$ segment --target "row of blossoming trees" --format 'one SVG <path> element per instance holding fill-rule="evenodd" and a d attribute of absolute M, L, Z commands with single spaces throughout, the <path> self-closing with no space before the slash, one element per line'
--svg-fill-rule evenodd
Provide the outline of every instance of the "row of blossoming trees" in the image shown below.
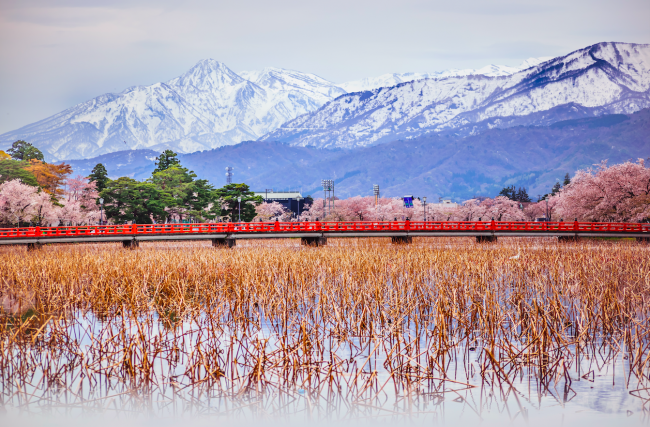
<path fill-rule="evenodd" d="M 479 200 L 475 199 L 469 200 L 459 206 L 430 204 L 424 207 L 420 200 L 414 200 L 412 208 L 405 208 L 401 199 L 379 198 L 377 205 L 373 197 L 354 197 L 334 201 L 334 209 L 324 208 L 323 199 L 318 199 L 299 217 L 305 221 L 323 220 L 328 221 L 384 221 L 409 219 L 419 221 L 426 219 L 432 221 L 475 221 L 479 220 L 514 221 L 532 221 L 538 218 L 547 216 L 552 220 L 572 221 L 576 218 L 581 221 L 634 222 L 644 222 L 650 220 L 650 169 L 645 166 L 644 160 L 640 159 L 635 163 L 630 162 L 609 166 L 604 162 L 596 167 L 578 171 L 570 182 L 546 200 L 533 203 L 521 203 L 502 196 L 491 199 Z M 258 220 L 287 220 L 289 216 L 279 203 L 263 203 L 256 208 Z"/>
<path fill-rule="evenodd" d="M 636 163 L 628 162 L 608 167 L 606 161 L 594 168 L 579 170 L 570 182 L 546 200 L 535 203 L 521 203 L 504 196 L 481 200 L 471 199 L 459 206 L 430 204 L 425 207 L 417 198 L 411 208 L 405 208 L 401 199 L 380 198 L 376 204 L 373 197 L 356 197 L 333 201 L 333 208 L 326 208 L 322 199 L 316 199 L 300 216 L 300 220 L 351 221 L 429 220 L 434 221 L 475 221 L 479 220 L 516 221 L 532 220 L 548 215 L 553 220 L 571 221 L 575 218 L 588 221 L 642 222 L 650 220 L 650 170 L 640 158 Z M 278 203 L 261 203 L 261 198 L 255 197 L 244 184 L 232 184 L 221 189 L 214 189 L 204 180 L 195 181 L 193 173 L 180 166 L 173 152 L 166 152 L 157 159 L 157 171 L 147 183 L 138 183 L 125 177 L 114 181 L 108 180 L 100 195 L 106 199 L 105 206 L 111 220 L 161 221 L 173 214 L 192 213 L 196 216 L 213 220 L 224 214 L 234 220 L 240 215 L 237 197 L 242 197 L 241 220 L 289 220 L 292 216 Z M 17 141 L 7 153 L 0 151 L 0 226 L 33 225 L 38 226 L 95 224 L 100 219 L 96 178 L 93 183 L 81 176 L 72 179 L 70 165 L 45 163 L 41 152 L 26 141 Z M 157 210 L 139 209 L 140 215 L 126 218 L 126 214 L 142 206 L 131 207 L 133 187 L 137 184 L 153 191 L 150 202 L 158 206 Z M 123 194 L 117 191 L 122 183 L 131 193 Z M 174 173 L 181 174 L 184 179 L 176 179 Z M 165 158 L 171 164 L 163 165 Z"/>
<path fill-rule="evenodd" d="M 44 161 L 42 153 L 24 141 L 17 141 L 8 153 L 0 152 L 0 226 L 21 226 L 32 225 L 36 226 L 94 224 L 100 219 L 100 210 L 96 203 L 98 195 L 94 183 L 90 183 L 87 178 L 79 176 L 75 178 L 70 177 L 72 171 L 69 165 L 61 164 L 49 164 Z"/>

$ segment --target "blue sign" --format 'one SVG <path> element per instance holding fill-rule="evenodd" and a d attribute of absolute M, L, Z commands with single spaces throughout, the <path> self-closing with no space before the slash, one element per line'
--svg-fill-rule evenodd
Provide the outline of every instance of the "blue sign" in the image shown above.
<path fill-rule="evenodd" d="M 413 196 L 404 196 L 403 199 L 404 203 L 404 207 L 409 208 L 413 208 Z"/>

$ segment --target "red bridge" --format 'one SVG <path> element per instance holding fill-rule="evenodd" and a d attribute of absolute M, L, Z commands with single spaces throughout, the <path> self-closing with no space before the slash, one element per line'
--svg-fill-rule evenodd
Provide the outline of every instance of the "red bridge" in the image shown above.
<path fill-rule="evenodd" d="M 627 237 L 650 242 L 650 223 L 539 222 L 474 221 L 470 222 L 442 221 L 404 221 L 362 222 L 275 222 L 178 224 L 79 226 L 10 228 L 0 229 L 0 245 L 28 245 L 29 250 L 48 243 L 68 243 L 121 241 L 125 247 L 137 247 L 140 241 L 175 240 L 211 240 L 214 246 L 234 247 L 237 239 L 301 238 L 301 244 L 318 246 L 326 244 L 327 238 L 352 237 L 391 237 L 394 243 L 410 243 L 413 237 L 441 237 L 475 236 L 478 242 L 494 242 L 499 237 L 557 237 L 561 240 L 574 240 L 580 237 Z"/>

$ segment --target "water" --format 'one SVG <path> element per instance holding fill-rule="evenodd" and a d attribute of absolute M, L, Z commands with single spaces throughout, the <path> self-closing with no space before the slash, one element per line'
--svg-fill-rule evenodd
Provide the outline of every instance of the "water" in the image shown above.
<path fill-rule="evenodd" d="M 134 320 L 123 318 L 98 319 L 92 312 L 77 312 L 36 326 L 12 346 L 3 348 L 1 395 L 6 425 L 76 425 L 121 423 L 127 425 L 174 425 L 191 421 L 193 425 L 212 425 L 216 422 L 232 425 L 334 425 L 384 424 L 425 425 L 647 425 L 650 393 L 645 351 L 629 352 L 623 340 L 610 341 L 598 339 L 578 344 L 567 337 L 567 345 L 552 346 L 543 353 L 534 353 L 532 343 L 513 341 L 490 345 L 481 338 L 452 338 L 439 346 L 434 335 L 406 322 L 381 325 L 373 322 L 355 335 L 332 323 L 327 324 L 295 314 L 293 323 L 266 319 L 261 309 L 245 324 L 237 324 L 203 313 L 181 321 L 170 314 L 145 316 Z"/>

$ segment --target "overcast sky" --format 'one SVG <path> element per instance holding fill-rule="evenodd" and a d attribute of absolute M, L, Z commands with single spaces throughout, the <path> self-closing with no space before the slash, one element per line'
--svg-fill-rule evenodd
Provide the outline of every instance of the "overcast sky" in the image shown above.
<path fill-rule="evenodd" d="M 393 72 L 427 72 L 453 68 L 477 68 L 489 64 L 516 65 L 528 57 L 557 56 L 602 41 L 650 43 L 650 0 L 551 0 L 537 1 L 515 0 L 448 0 L 442 1 L 386 0 L 247 0 L 219 1 L 118 0 L 108 1 L 78 0 L 58 1 L 0 0 L 0 133 L 15 129 L 107 92 L 119 92 L 130 86 L 164 81 L 183 73 L 200 59 L 213 58 L 222 61 L 235 71 L 259 69 L 272 66 L 314 73 L 334 82 L 341 82 Z"/>

